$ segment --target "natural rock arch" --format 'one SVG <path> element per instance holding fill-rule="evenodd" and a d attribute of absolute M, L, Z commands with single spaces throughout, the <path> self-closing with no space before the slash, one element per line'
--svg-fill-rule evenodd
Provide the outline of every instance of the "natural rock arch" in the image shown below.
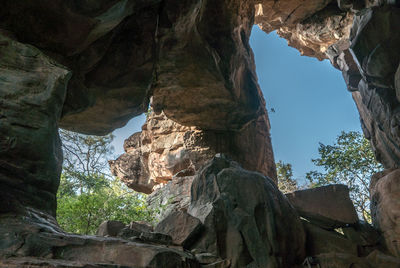
<path fill-rule="evenodd" d="M 51 229 L 56 203 L 55 199 L 62 160 L 60 144 L 57 132 L 57 126 L 87 134 L 104 134 L 124 125 L 129 119 L 146 111 L 151 96 L 155 117 L 162 113 L 166 119 L 205 136 L 202 140 L 210 150 L 209 155 L 223 151 L 247 168 L 275 177 L 274 161 L 269 135 L 269 122 L 264 100 L 257 83 L 253 55 L 248 43 L 252 25 L 256 23 L 266 31 L 276 30 L 304 55 L 330 59 L 334 67 L 340 69 L 358 107 L 365 136 L 370 139 L 378 159 L 387 168 L 398 168 L 400 161 L 399 103 L 400 59 L 398 26 L 400 22 L 400 9 L 394 1 L 344 1 L 312 0 L 305 3 L 297 0 L 284 1 L 192 0 L 185 1 L 169 0 L 134 1 L 130 0 L 96 1 L 65 1 L 59 0 L 17 1 L 5 0 L 0 11 L 0 136 L 0 214 L 5 215 L 16 215 L 47 222 L 47 228 Z M 256 135 L 259 135 L 252 147 L 240 142 Z M 221 136 L 230 138 L 228 143 L 222 145 L 218 140 Z M 151 164 L 146 164 L 147 172 L 153 170 Z M 18 243 L 11 239 L 10 245 Z"/>

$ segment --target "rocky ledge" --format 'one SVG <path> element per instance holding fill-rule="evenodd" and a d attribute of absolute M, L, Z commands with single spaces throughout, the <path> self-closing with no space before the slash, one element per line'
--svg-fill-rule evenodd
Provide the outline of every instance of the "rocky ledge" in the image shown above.
<path fill-rule="evenodd" d="M 245 170 L 237 163 L 219 154 L 205 164 L 193 178 L 190 192 L 186 191 L 187 197 L 180 206 L 174 205 L 155 228 L 143 222 L 133 222 L 128 226 L 114 221 L 104 222 L 99 228 L 97 236 L 78 236 L 63 232 L 52 217 L 33 209 L 26 209 L 24 215 L 4 214 L 0 217 L 0 267 L 182 267 L 227 268 L 256 267 L 318 267 L 324 268 L 337 267 L 399 267 L 400 260 L 392 256 L 394 247 L 386 244 L 376 229 L 364 222 L 359 221 L 353 205 L 349 199 L 347 186 L 335 185 L 300 191 L 284 195 L 278 190 L 273 180 L 259 173 Z M 397 174 L 390 175 L 377 181 L 376 188 L 380 189 Z"/>

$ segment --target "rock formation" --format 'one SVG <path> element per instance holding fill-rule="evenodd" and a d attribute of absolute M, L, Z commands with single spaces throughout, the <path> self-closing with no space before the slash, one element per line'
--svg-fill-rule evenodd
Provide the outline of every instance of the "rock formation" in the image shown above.
<path fill-rule="evenodd" d="M 195 175 L 200 168 L 217 153 L 223 153 L 240 162 L 246 169 L 260 172 L 272 178 L 276 178 L 275 166 L 273 162 L 273 156 L 267 122 L 262 118 L 248 124 L 238 131 L 226 131 L 206 130 L 196 127 L 189 127 L 181 125 L 166 117 L 164 113 L 157 114 L 151 110 L 140 133 L 135 133 L 125 141 L 124 146 L 125 153 L 114 161 L 110 161 L 111 172 L 134 190 L 146 193 L 151 193 L 153 189 L 165 184 L 175 178 Z"/>
<path fill-rule="evenodd" d="M 399 199 L 396 188 L 398 173 L 394 170 L 400 167 L 399 95 L 400 59 L 400 8 L 397 0 L 313 0 L 304 2 L 299 0 L 226 0 L 220 1 L 138 0 L 65 1 L 61 0 L 3 0 L 0 14 L 0 171 L 0 267 L 97 267 L 101 266 L 162 267 L 279 267 L 297 264 L 305 256 L 307 266 L 317 262 L 322 267 L 398 267 L 398 231 L 396 219 Z M 266 33 L 275 30 L 303 54 L 321 59 L 328 58 L 334 67 L 340 69 L 359 111 L 364 134 L 371 142 L 378 160 L 389 170 L 375 177 L 371 189 L 375 226 L 383 236 L 358 221 L 342 227 L 344 236 L 314 221 L 316 214 L 306 223 L 297 216 L 302 210 L 293 205 L 274 187 L 275 167 L 269 133 L 270 126 L 264 100 L 255 75 L 254 57 L 249 44 L 251 29 L 257 23 Z M 141 133 L 133 135 L 125 144 L 125 154 L 111 164 L 114 173 L 135 190 L 149 193 L 156 189 L 152 196 L 165 200 L 165 193 L 177 193 L 171 213 L 182 210 L 203 222 L 204 231 L 197 241 L 191 240 L 185 247 L 201 250 L 192 253 L 165 245 L 168 235 L 142 231 L 138 241 L 120 238 L 81 237 L 64 233 L 55 223 L 56 194 L 62 161 L 61 148 L 57 130 L 58 126 L 85 134 L 105 134 L 123 125 L 131 118 L 146 111 L 151 99 L 152 110 Z M 223 153 L 238 163 L 220 157 L 209 162 L 216 153 Z"/>

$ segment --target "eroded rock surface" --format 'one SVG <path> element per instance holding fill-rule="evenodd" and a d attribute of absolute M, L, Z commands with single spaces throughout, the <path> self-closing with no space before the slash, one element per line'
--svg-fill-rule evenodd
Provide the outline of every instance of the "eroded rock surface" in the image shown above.
<path fill-rule="evenodd" d="M 371 183 L 371 212 L 373 223 L 377 229 L 381 230 L 387 247 L 392 254 L 398 257 L 400 256 L 400 225 L 397 218 L 400 216 L 400 207 L 399 203 L 400 197 L 400 169 L 395 169 L 388 172 L 381 173 L 382 177 L 376 176 Z"/>
<path fill-rule="evenodd" d="M 23 216 L 7 215 L 0 216 L 0 267 L 136 267 L 186 267 L 198 267 L 197 262 L 191 254 L 178 249 L 169 248 L 160 244 L 151 244 L 144 242 L 135 242 L 118 238 L 91 236 L 81 236 L 64 233 L 56 224 L 54 218 L 50 217 L 46 218 L 42 213 L 32 210 Z"/>
<path fill-rule="evenodd" d="M 160 187 L 172 180 L 182 177 L 192 176 L 196 174 L 203 165 L 217 153 L 223 153 L 241 163 L 246 169 L 260 172 L 276 179 L 276 174 L 267 118 L 262 117 L 255 121 L 251 122 L 238 131 L 226 131 L 204 130 L 197 127 L 189 127 L 181 125 L 166 117 L 164 113 L 157 114 L 152 112 L 149 113 L 140 133 L 135 133 L 125 141 L 124 146 L 125 153 L 114 161 L 109 161 L 112 173 L 126 183 L 130 187 L 137 191 L 148 193 L 152 192 L 154 188 Z"/>
<path fill-rule="evenodd" d="M 312 189 L 300 190 L 286 194 L 289 201 L 295 208 L 301 216 L 314 222 L 317 222 L 325 228 L 332 229 L 358 223 L 358 217 L 353 204 L 350 198 L 348 186 L 337 184 L 335 185 L 331 185 L 313 188 Z"/>
<path fill-rule="evenodd" d="M 305 256 L 305 233 L 299 217 L 296 212 L 284 196 L 277 188 L 272 180 L 258 173 L 246 171 L 236 163 L 227 159 L 223 156 L 217 156 L 208 164 L 204 168 L 194 181 L 192 185 L 191 203 L 188 210 L 189 214 L 200 219 L 205 228 L 204 235 L 191 247 L 198 251 L 211 253 L 223 259 L 227 259 L 232 267 L 244 267 L 251 265 L 258 267 L 290 267 L 301 262 Z"/>
<path fill-rule="evenodd" d="M 275 178 L 275 169 L 269 133 L 269 122 L 264 99 L 257 83 L 253 55 L 248 41 L 254 21 L 267 32 L 275 30 L 303 54 L 321 59 L 328 58 L 336 68 L 340 69 L 359 110 L 364 134 L 371 141 L 378 159 L 387 168 L 398 168 L 400 164 L 399 96 L 400 14 L 398 2 L 381 0 L 243 1 L 239 0 L 209 1 L 152 0 L 148 1 L 118 0 L 106 1 L 4 0 L 0 12 L 0 208 L 0 267 L 54 266 L 79 267 L 113 266 L 162 267 L 198 267 L 198 263 L 190 253 L 156 244 L 162 234 L 142 231 L 137 242 L 118 239 L 73 236 L 63 233 L 50 218 L 56 212 L 55 196 L 59 180 L 61 157 L 57 126 L 88 134 L 105 134 L 123 125 L 131 118 L 147 110 L 150 97 L 153 97 L 153 109 L 143 130 L 127 141 L 125 154 L 112 163 L 113 171 L 133 189 L 148 193 L 166 183 L 163 200 L 170 200 L 168 193 L 177 193 L 173 211 L 188 208 L 189 186 L 177 191 L 178 184 L 194 182 L 189 213 L 200 219 L 205 226 L 205 234 L 193 246 L 204 267 L 285 266 L 301 262 L 305 254 L 314 254 L 322 267 L 398 267 L 398 259 L 385 255 L 385 245 L 375 245 L 372 233 L 363 229 L 346 230 L 339 240 L 332 229 L 313 233 L 315 242 L 322 241 L 325 235 L 331 237 L 329 247 L 307 252 L 303 228 L 294 209 L 270 181 L 258 173 L 245 171 L 229 161 L 215 160 L 203 172 L 201 167 L 216 153 L 225 153 L 245 168 Z M 382 232 L 390 253 L 398 256 L 396 213 L 398 209 L 397 172 L 381 177 L 372 187 L 374 223 Z M 334 249 L 343 242 L 351 242 L 346 253 Z M 352 244 L 363 247 L 356 255 Z"/>
<path fill-rule="evenodd" d="M 0 186 L 0 213 L 22 211 L 27 207 L 34 207 L 55 216 L 56 206 L 56 193 L 61 172 L 62 154 L 57 122 L 61 115 L 61 111 L 66 92 L 66 86 L 71 73 L 64 67 L 33 46 L 20 43 L 0 33 Z"/>
<path fill-rule="evenodd" d="M 175 211 L 170 213 L 167 217 L 157 224 L 155 231 L 157 232 L 166 234 L 171 236 L 174 244 L 183 246 L 185 248 L 189 248 L 195 240 L 202 230 L 202 224 L 200 220 L 192 216 L 184 211 Z"/>

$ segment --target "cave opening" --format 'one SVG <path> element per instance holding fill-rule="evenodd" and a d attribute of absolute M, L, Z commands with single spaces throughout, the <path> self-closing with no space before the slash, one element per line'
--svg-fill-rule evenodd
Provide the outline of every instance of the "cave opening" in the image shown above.
<path fill-rule="evenodd" d="M 398 28 L 400 15 L 398 1 L 312 0 L 304 4 L 302 0 L 278 1 L 140 1 L 80 1 L 44 0 L 38 5 L 25 1 L 7 1 L 0 13 L 0 118 L 0 267 L 36 266 L 76 266 L 195 267 L 292 267 L 302 265 L 371 266 L 399 266 L 398 211 L 400 147 L 400 62 Z M 288 141 L 298 141 L 301 136 L 318 137 L 318 131 L 324 129 L 336 136 L 335 118 L 321 114 L 332 105 L 334 114 L 344 113 L 345 117 L 350 117 L 346 109 L 334 103 L 335 96 L 329 94 L 341 88 L 322 76 L 320 70 L 330 65 L 325 61 L 307 75 L 306 69 L 287 62 L 277 51 L 258 64 L 258 80 L 256 74 L 255 61 L 248 42 L 254 23 L 267 32 L 275 30 L 305 55 L 321 59 L 328 57 L 335 68 L 340 69 L 359 111 L 363 133 L 371 142 L 376 156 L 387 170 L 376 174 L 370 186 L 372 226 L 359 219 L 350 199 L 348 189 L 337 185 L 308 189 L 285 195 L 276 187 L 277 177 L 270 133 L 280 123 L 293 127 L 273 134 L 273 140 L 284 139 L 284 145 L 277 144 L 275 158 L 280 161 L 278 149 L 287 144 L 285 155 L 304 152 Z M 155 228 L 139 222 L 121 223 L 110 221 L 105 223 L 105 232 L 98 236 L 73 235 L 62 229 L 56 219 L 56 197 L 62 163 L 62 153 L 58 127 L 94 135 L 104 135 L 125 124 L 132 117 L 147 111 L 150 95 L 152 106 L 140 131 L 124 141 L 124 153 L 115 160 L 101 162 L 101 166 L 111 166 L 112 173 L 132 190 L 154 194 L 171 208 Z M 84 175 L 100 182 L 60 188 L 70 193 L 64 200 L 85 197 L 82 204 L 97 203 L 89 213 L 79 213 L 93 221 L 93 211 L 106 209 L 104 198 L 115 185 L 107 183 L 100 173 Z M 102 140 L 87 135 L 86 144 L 96 152 L 104 144 Z M 299 76 L 318 86 L 314 92 L 306 85 L 300 90 Z M 284 68 L 276 75 L 261 69 L 263 62 L 271 64 L 269 68 Z M 274 101 L 272 93 L 283 93 L 283 104 Z M 96 154 L 81 152 L 79 148 L 70 150 L 72 155 L 78 152 L 85 158 Z M 117 196 L 114 209 L 106 213 L 123 211 Z M 264 84 L 262 73 L 271 74 L 264 79 L 284 86 Z M 95 203 L 91 194 L 98 187 L 102 188 Z M 322 95 L 328 102 L 317 100 L 316 95 Z M 260 89 L 265 91 L 267 109 Z M 135 200 L 127 206 L 140 206 Z M 313 100 L 307 104 L 301 103 L 302 99 Z M 296 67 L 294 73 L 289 73 L 290 67 Z M 297 117 L 309 119 L 302 123 Z M 78 182 L 82 171 L 77 171 Z M 266 52 L 273 51 L 263 45 Z"/>
<path fill-rule="evenodd" d="M 329 59 L 319 60 L 313 57 L 302 56 L 298 50 L 289 46 L 286 40 L 278 35 L 275 31 L 267 34 L 255 25 L 252 31 L 250 42 L 255 57 L 257 77 L 266 102 L 271 124 L 271 138 L 276 162 L 281 160 L 286 163 L 292 163 L 294 176 L 304 182 L 306 172 L 318 168 L 312 164 L 311 159 L 318 156 L 318 143 L 331 144 L 342 131 L 361 131 L 359 115 L 355 104 L 340 71 L 333 67 Z"/>

